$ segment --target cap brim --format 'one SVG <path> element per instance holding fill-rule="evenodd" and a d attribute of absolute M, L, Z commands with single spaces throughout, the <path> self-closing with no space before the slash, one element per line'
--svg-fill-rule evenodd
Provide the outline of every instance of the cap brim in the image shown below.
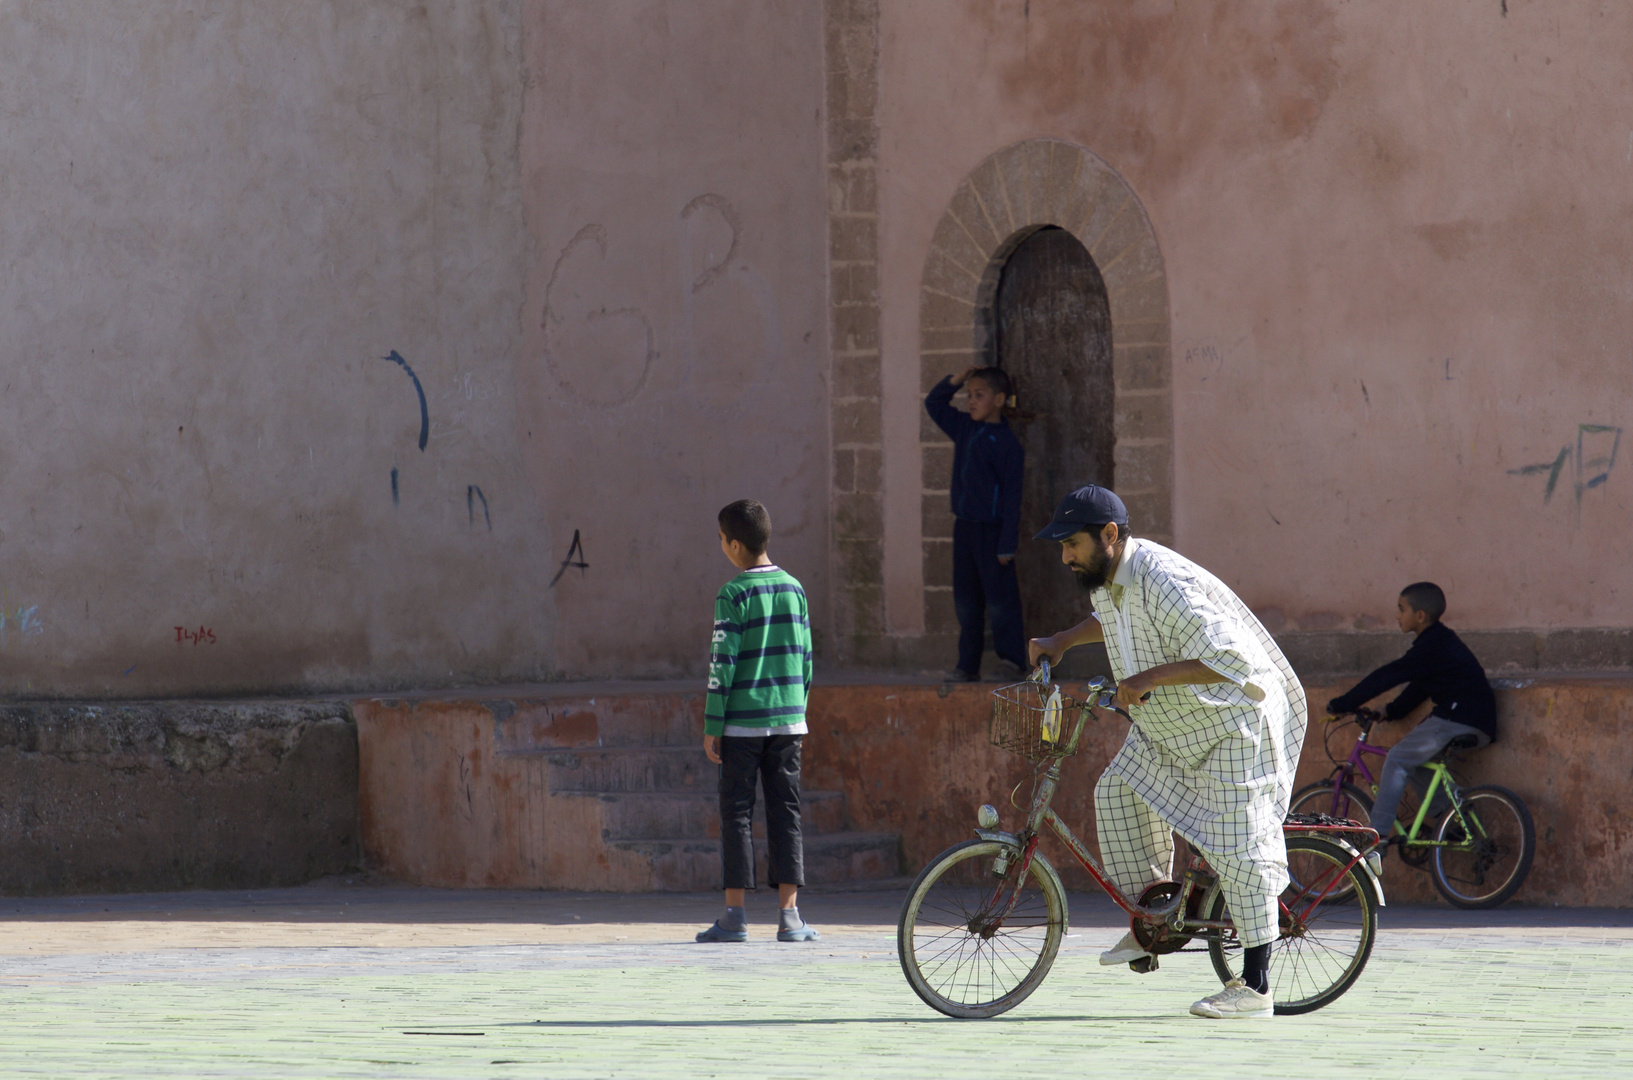
<path fill-rule="evenodd" d="M 1087 525 L 1069 522 L 1052 522 L 1037 534 L 1034 539 L 1050 541 L 1062 541 L 1083 530 Z"/>

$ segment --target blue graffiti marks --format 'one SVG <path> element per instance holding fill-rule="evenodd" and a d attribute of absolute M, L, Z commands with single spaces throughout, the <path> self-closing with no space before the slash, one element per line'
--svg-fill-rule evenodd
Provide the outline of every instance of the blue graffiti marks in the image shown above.
<path fill-rule="evenodd" d="M 393 467 L 390 474 L 391 490 L 393 505 L 396 506 L 400 504 L 399 480 L 399 471 L 397 467 Z"/>
<path fill-rule="evenodd" d="M 487 500 L 480 487 L 476 485 L 468 485 L 467 490 L 467 501 L 468 521 L 470 525 L 474 527 L 474 515 L 475 503 L 479 499 L 483 512 L 487 531 L 491 532 L 493 528 Z"/>
<path fill-rule="evenodd" d="M 1562 477 L 1569 467 L 1571 472 L 1575 497 L 1579 506 L 1584 493 L 1606 483 L 1617 459 L 1623 429 L 1617 426 L 1597 424 L 1579 424 L 1574 448 L 1566 443 L 1552 461 L 1507 470 L 1510 475 L 1528 476 L 1545 474 L 1544 503 L 1550 502 Z"/>
<path fill-rule="evenodd" d="M 553 589 L 569 568 L 578 568 L 582 573 L 589 568 L 586 562 L 579 531 L 575 529 L 569 551 L 560 566 L 549 587 Z"/>
<path fill-rule="evenodd" d="M 44 627 L 38 616 L 38 605 L 16 607 L 14 612 L 0 607 L 0 649 L 8 647 L 12 637 L 25 638 L 43 634 Z"/>
<path fill-rule="evenodd" d="M 427 399 L 420 381 L 408 363 L 396 350 L 392 350 L 389 355 L 380 359 L 396 363 L 408 374 L 418 395 L 421 423 L 418 441 L 418 447 L 422 452 L 427 448 L 429 425 Z"/>

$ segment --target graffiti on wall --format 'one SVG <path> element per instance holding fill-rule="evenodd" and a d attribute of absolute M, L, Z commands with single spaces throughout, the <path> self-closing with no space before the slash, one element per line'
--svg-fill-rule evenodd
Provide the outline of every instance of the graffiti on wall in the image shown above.
<path fill-rule="evenodd" d="M 417 394 L 420 417 L 420 426 L 417 445 L 421 452 L 426 451 L 429 435 L 429 415 L 427 399 L 420 379 L 406 360 L 397 350 L 391 349 L 388 354 L 380 359 L 397 364 L 408 375 Z M 399 469 L 394 466 L 390 473 L 391 495 L 394 507 L 400 504 L 400 490 Z"/>
<path fill-rule="evenodd" d="M 423 452 L 427 446 L 429 431 L 429 420 L 427 399 L 420 381 L 413 369 L 397 350 L 393 349 L 382 359 L 397 364 L 410 378 L 417 394 L 420 414 L 420 429 L 418 439 L 418 449 Z"/>
<path fill-rule="evenodd" d="M 1585 493 L 1606 483 L 1616 462 L 1623 428 L 1611 425 L 1582 423 L 1578 425 L 1574 445 L 1566 443 L 1552 461 L 1537 463 L 1508 470 L 1509 475 L 1545 477 L 1543 492 L 1544 505 L 1551 502 L 1562 478 L 1569 477 L 1578 507 Z"/>
<path fill-rule="evenodd" d="M 479 500 L 487 530 L 491 532 L 493 528 L 487 500 L 481 488 L 476 485 L 468 485 L 466 495 L 468 519 L 468 524 L 474 527 L 476 505 Z"/>
<path fill-rule="evenodd" d="M 582 227 L 559 253 L 546 284 L 540 325 L 543 332 L 543 358 L 559 385 L 582 404 L 598 407 L 612 407 L 634 398 L 646 384 L 658 355 L 653 325 L 641 308 L 629 303 L 607 304 L 602 297 L 615 287 L 605 265 L 610 246 L 607 227 L 593 223 Z"/>
<path fill-rule="evenodd" d="M 44 634 L 44 626 L 38 615 L 38 605 L 18 606 L 13 610 L 9 604 L 0 608 L 0 649 L 7 648 L 14 638 L 19 641 Z"/>
<path fill-rule="evenodd" d="M 579 530 L 575 529 L 567 556 L 563 560 L 549 587 L 554 588 L 569 568 L 578 568 L 581 574 L 588 569 L 588 564 L 585 558 Z"/>

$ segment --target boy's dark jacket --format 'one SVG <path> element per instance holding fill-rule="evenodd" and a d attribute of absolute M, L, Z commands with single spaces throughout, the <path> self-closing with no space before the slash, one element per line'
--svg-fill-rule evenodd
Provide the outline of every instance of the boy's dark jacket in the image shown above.
<path fill-rule="evenodd" d="M 1024 451 L 1007 422 L 980 423 L 950 404 L 957 389 L 948 377 L 943 379 L 929 394 L 924 403 L 929 416 L 956 444 L 950 491 L 951 510 L 959 520 L 1000 524 L 997 552 L 1001 557 L 1017 553 Z"/>
<path fill-rule="evenodd" d="M 1400 720 L 1427 698 L 1434 702 L 1432 714 L 1475 728 L 1494 740 L 1497 736 L 1494 693 L 1477 658 L 1453 631 L 1437 622 L 1420 632 L 1411 647 L 1401 658 L 1374 671 L 1349 692 L 1329 702 L 1328 711 L 1333 714 L 1350 712 L 1397 684 L 1409 685 L 1383 709 L 1386 719 Z"/>

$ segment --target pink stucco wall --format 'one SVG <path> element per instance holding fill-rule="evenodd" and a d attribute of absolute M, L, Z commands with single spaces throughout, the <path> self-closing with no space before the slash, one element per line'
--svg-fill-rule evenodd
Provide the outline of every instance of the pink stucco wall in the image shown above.
<path fill-rule="evenodd" d="M 1633 134 L 1626 43 L 1633 38 L 1633 8 L 1598 3 L 1416 4 L 1086 2 L 1082 0 L 882 0 L 880 245 L 885 371 L 887 586 L 892 629 L 911 633 L 921 626 L 918 500 L 918 289 L 932 232 L 958 182 L 989 153 L 1033 136 L 1067 138 L 1103 157 L 1134 188 L 1159 236 L 1172 303 L 1176 545 L 1228 580 L 1277 629 L 1376 628 L 1403 583 L 1428 576 L 1447 588 L 1459 626 L 1475 628 L 1626 626 L 1633 570 L 1622 556 L 1632 499 L 1615 429 L 1629 426 L 1628 369 L 1633 360 Z"/>
<path fill-rule="evenodd" d="M 825 189 L 822 134 L 822 34 L 820 5 L 780 3 L 733 5 L 550 2 L 523 8 L 527 71 L 521 134 L 522 200 L 532 254 L 522 312 L 523 349 L 514 387 L 523 421 L 517 436 L 555 558 L 566 558 L 575 532 L 583 538 L 588 571 L 572 567 L 537 599 L 550 624 L 544 647 L 566 677 L 696 673 L 704 662 L 713 594 L 734 571 L 717 550 L 715 514 L 727 501 L 754 496 L 773 511 L 775 557 L 807 585 L 819 625 L 825 619 L 828 470 Z"/>

